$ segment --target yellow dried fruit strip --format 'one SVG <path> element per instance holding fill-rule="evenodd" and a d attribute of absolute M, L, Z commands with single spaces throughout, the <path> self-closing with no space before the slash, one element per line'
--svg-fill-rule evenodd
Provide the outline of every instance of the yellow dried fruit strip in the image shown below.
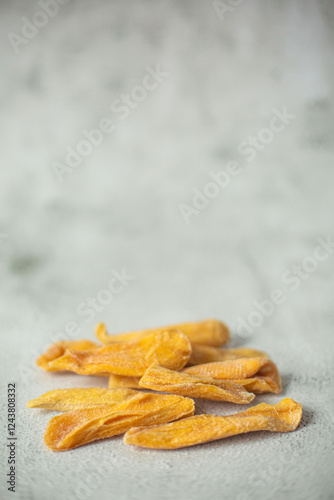
<path fill-rule="evenodd" d="M 84 340 L 68 341 L 62 341 L 56 342 L 49 347 L 46 352 L 39 357 L 36 362 L 37 365 L 45 370 L 52 371 L 49 367 L 49 363 L 54 360 L 64 355 L 65 351 L 69 348 L 82 351 L 92 349 L 99 347 L 97 343 L 92 341 L 82 339 Z"/>
<path fill-rule="evenodd" d="M 268 392 L 280 393 L 281 389 L 281 385 L 278 377 L 267 377 L 259 376 L 261 377 L 242 379 L 236 379 L 232 381 L 235 383 L 241 385 L 249 392 L 257 394 Z M 131 388 L 135 389 L 140 388 L 139 382 L 141 377 L 130 377 L 111 374 L 109 378 L 109 388 Z M 226 350 L 212 347 L 193 344 L 192 347 L 192 353 L 188 362 L 189 365 L 193 355 L 194 349 L 198 347 L 202 348 L 202 347 L 219 351 L 235 351 L 235 355 L 230 357 L 230 353 L 227 353 L 226 359 L 236 359 L 239 357 L 246 357 L 247 353 L 251 358 L 253 354 L 258 356 L 262 354 L 266 357 L 265 353 L 262 353 L 254 349 L 237 349 L 233 350 L 225 349 Z M 186 369 L 182 371 L 186 372 Z"/>
<path fill-rule="evenodd" d="M 255 394 L 262 394 L 266 392 L 272 392 L 276 394 L 280 393 L 282 389 L 280 379 L 258 376 L 260 377 L 255 377 L 240 379 L 232 379 L 234 384 L 242 385 L 248 392 L 252 392 Z M 109 375 L 109 387 L 113 389 L 118 388 L 141 389 L 141 386 L 139 385 L 140 377 L 127 377 L 120 375 Z M 206 377 L 201 375 L 201 379 L 202 378 L 206 378 L 212 381 L 211 377 Z M 198 374 L 197 377 L 200 377 Z"/>
<path fill-rule="evenodd" d="M 251 402 L 255 396 L 247 391 L 241 386 L 229 381 L 220 381 L 212 379 L 208 377 L 198 377 L 175 371 L 156 365 L 152 365 L 145 373 L 139 382 L 140 387 L 156 390 L 161 392 L 165 392 L 198 398 L 219 401 L 227 401 L 240 404 L 247 404 Z"/>
<path fill-rule="evenodd" d="M 107 405 L 86 409 L 74 410 L 52 418 L 47 426 L 44 437 L 45 444 L 54 451 L 65 451 L 93 441 L 106 438 L 124 433 L 132 427 L 138 425 L 153 425 L 173 421 L 194 414 L 194 403 L 191 399 L 173 395 L 162 395 L 143 393 L 138 393 L 137 396 L 111 407 Z"/>
<path fill-rule="evenodd" d="M 269 356 L 267 354 L 261 351 L 255 349 L 247 348 L 225 349 L 206 345 L 196 344 L 192 344 L 192 352 L 188 362 L 189 366 L 213 362 L 222 361 L 233 359 L 242 358 L 249 358 L 262 357 L 266 358 Z"/>
<path fill-rule="evenodd" d="M 245 379 L 256 376 L 257 377 L 268 377 L 273 383 L 276 388 L 274 392 L 280 392 L 281 388 L 281 381 L 279 373 L 275 364 L 269 358 L 238 358 L 240 359 L 229 360 L 198 365 L 186 368 L 182 371 L 185 373 L 200 376 L 208 376 L 215 379 L 224 380 L 228 379 L 233 380 L 238 380 Z"/>
<path fill-rule="evenodd" d="M 243 379 L 233 379 L 233 382 L 243 386 L 246 390 L 255 394 L 260 394 L 269 392 L 270 393 L 276 393 L 276 394 L 280 393 L 282 389 L 280 379 L 278 381 L 270 377 L 259 376 Z"/>
<path fill-rule="evenodd" d="M 101 405 L 115 405 L 137 395 L 138 391 L 127 389 L 115 389 L 93 388 L 73 388 L 69 389 L 62 389 L 50 391 L 39 397 L 28 402 L 27 405 L 28 408 L 41 408 L 60 411 L 65 411 L 88 408 Z"/>
<path fill-rule="evenodd" d="M 223 323 L 217 320 L 211 319 L 199 322 L 189 322 L 165 327 L 161 327 L 153 329 L 137 331 L 122 334 L 112 335 L 108 334 L 106 328 L 105 324 L 101 323 L 96 326 L 96 335 L 100 342 L 107 344 L 118 342 L 122 342 L 142 338 L 142 337 L 157 331 L 178 330 L 185 334 L 191 342 L 215 346 L 219 346 L 225 344 L 229 339 L 230 335 L 229 328 Z"/>
<path fill-rule="evenodd" d="M 198 415 L 165 425 L 160 425 L 149 427 L 139 427 L 130 429 L 124 436 L 124 443 L 150 448 L 161 449 L 174 449 L 191 446 L 240 434 L 255 431 L 289 432 L 295 430 L 299 424 L 302 416 L 302 406 L 291 399 L 287 398 L 275 405 L 271 405 L 263 403 L 255 406 L 243 412 L 228 416 Z"/>
<path fill-rule="evenodd" d="M 167 367 L 173 369 L 179 370 L 184 367 L 188 360 L 191 352 L 191 347 L 189 339 L 183 334 L 177 331 L 168 331 L 150 334 L 136 341 L 111 344 L 106 346 L 84 351 L 79 351 L 71 349 L 67 349 L 64 355 L 48 363 L 46 370 L 67 370 L 84 375 L 95 374 L 99 374 L 104 372 L 130 376 L 142 376 L 146 370 L 153 362 Z"/>
<path fill-rule="evenodd" d="M 139 384 L 140 378 L 141 377 L 134 377 L 118 375 L 110 374 L 109 377 L 109 388 L 129 388 L 134 389 L 141 388 Z"/>

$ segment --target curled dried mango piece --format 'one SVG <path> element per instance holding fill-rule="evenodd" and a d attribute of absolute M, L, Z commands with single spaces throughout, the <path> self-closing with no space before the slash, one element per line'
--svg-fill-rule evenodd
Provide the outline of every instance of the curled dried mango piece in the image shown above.
<path fill-rule="evenodd" d="M 191 345 L 189 339 L 182 333 L 175 330 L 173 331 L 159 332 L 148 335 L 138 340 L 113 344 L 93 349 L 82 351 L 67 349 L 64 355 L 55 359 L 48 363 L 47 370 L 68 370 L 76 373 L 85 375 L 101 373 L 105 372 L 119 375 L 134 376 L 142 376 L 146 370 L 153 362 L 169 368 L 178 370 L 183 368 L 188 361 L 191 351 Z"/>
<path fill-rule="evenodd" d="M 241 386 L 229 381 L 220 381 L 207 377 L 198 377 L 184 373 L 180 373 L 157 365 L 152 365 L 145 373 L 139 382 L 140 387 L 192 397 L 218 401 L 227 401 L 240 404 L 247 404 L 251 402 L 255 396 L 247 391 Z"/>
<path fill-rule="evenodd" d="M 233 382 L 243 386 L 246 390 L 255 394 L 260 394 L 270 392 L 268 393 L 273 393 L 277 394 L 281 392 L 281 385 L 280 378 L 278 382 L 275 378 L 260 376 L 252 377 L 244 379 L 233 379 Z"/>
<path fill-rule="evenodd" d="M 138 425 L 143 426 L 164 423 L 193 415 L 194 411 L 194 403 L 191 399 L 173 395 L 162 395 L 143 393 L 139 393 L 135 396 L 114 406 L 102 405 L 87 409 L 74 410 L 52 418 L 47 426 L 44 437 L 45 444 L 54 451 L 66 451 L 93 441 L 106 438 L 124 433 L 132 427 Z"/>
<path fill-rule="evenodd" d="M 54 360 L 62 356 L 65 352 L 67 348 L 75 349 L 80 351 L 93 349 L 99 347 L 98 343 L 83 339 L 82 340 L 70 341 L 60 341 L 56 342 L 49 347 L 46 352 L 39 357 L 36 362 L 37 365 L 47 371 L 52 371 L 49 367 L 49 363 Z"/>
<path fill-rule="evenodd" d="M 141 388 L 139 384 L 140 378 L 141 377 L 134 377 L 118 375 L 110 374 L 109 377 L 109 388 L 127 388 L 134 389 Z"/>
<path fill-rule="evenodd" d="M 174 449 L 191 446 L 240 434 L 255 431 L 289 432 L 295 430 L 299 425 L 302 415 L 302 406 L 291 399 L 287 398 L 275 405 L 271 405 L 263 403 L 250 408 L 244 412 L 228 416 L 198 415 L 165 425 L 160 425 L 149 427 L 132 428 L 124 436 L 124 443 L 150 448 L 161 449 Z"/>
<path fill-rule="evenodd" d="M 240 358 L 248 358 L 263 357 L 267 359 L 268 355 L 262 351 L 250 348 L 243 348 L 227 349 L 205 345 L 199 344 L 192 344 L 192 352 L 188 362 L 189 366 L 213 362 L 222 361 Z"/>
<path fill-rule="evenodd" d="M 28 402 L 27 405 L 28 408 L 41 408 L 60 411 L 67 411 L 77 409 L 91 408 L 91 407 L 103 405 L 115 405 L 137 395 L 137 391 L 129 389 L 109 389 L 99 388 L 77 388 L 53 390 L 48 392 L 41 396 Z"/>
<path fill-rule="evenodd" d="M 214 319 L 211 319 L 199 322 L 189 322 L 165 327 L 161 327 L 153 329 L 137 331 L 122 334 L 112 335 L 108 334 L 106 328 L 105 324 L 101 323 L 96 326 L 96 335 L 100 342 L 107 344 L 118 342 L 122 342 L 142 338 L 149 334 L 160 331 L 178 330 L 185 334 L 192 343 L 197 343 L 215 346 L 219 346 L 225 344 L 229 339 L 230 335 L 229 328 L 223 323 Z"/>
<path fill-rule="evenodd" d="M 260 379 L 257 383 L 259 388 L 261 385 L 261 380 L 271 385 L 274 389 L 272 392 L 280 393 L 281 389 L 281 381 L 279 373 L 275 364 L 269 358 L 238 358 L 240 359 L 229 360 L 198 365 L 186 368 L 182 371 L 185 373 L 200 376 L 207 376 L 221 380 L 237 380 L 243 385 L 246 384 L 240 382 L 243 379 L 253 378 L 255 376 Z M 262 377 L 266 380 L 262 380 Z"/>

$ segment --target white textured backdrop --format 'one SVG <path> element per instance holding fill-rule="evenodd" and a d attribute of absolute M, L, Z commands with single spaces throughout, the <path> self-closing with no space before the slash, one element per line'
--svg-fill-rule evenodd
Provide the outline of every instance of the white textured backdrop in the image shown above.
<path fill-rule="evenodd" d="M 333 498 L 333 347 L 334 251 L 331 244 L 319 251 L 319 239 L 334 241 L 334 220 L 333 3 L 329 1 L 144 1 L 48 1 L 3 0 L 0 5 L 1 42 L 1 112 L 0 251 L 1 419 L 6 419 L 5 407 L 8 382 L 17 382 L 18 407 L 17 494 L 6 491 L 6 430 L 1 441 L 1 498 L 81 500 L 91 498 L 119 500 L 158 499 L 326 499 Z M 43 432 L 52 412 L 24 409 L 27 401 L 53 388 L 104 385 L 106 380 L 43 373 L 34 366 L 35 358 L 57 337 L 94 338 L 94 325 L 105 320 L 111 333 L 208 317 L 224 319 L 233 329 L 232 345 L 245 345 L 269 351 L 283 376 L 283 396 L 290 396 L 305 406 L 302 424 L 295 434 L 256 433 L 175 452 L 151 451 L 123 445 L 121 437 L 98 442 L 67 453 L 53 454 L 43 444 Z M 120 293 L 101 305 L 114 270 L 132 276 Z M 86 146 L 84 131 L 92 131 L 106 118 L 113 121 L 112 129 L 97 146 Z M 197 411 L 225 414 L 240 410 L 235 405 L 198 402 Z M 229 161 L 237 162 L 236 170 L 220 189 L 210 184 L 214 172 L 226 177 Z M 90 152 L 74 169 L 66 162 L 67 148 L 83 150 Z M 267 316 L 259 312 L 259 303 L 269 300 L 274 289 L 280 291 L 281 303 L 268 308 Z M 278 402 L 282 395 L 257 397 L 255 402 Z M 158 67 L 163 74 L 155 81 L 147 76 Z M 288 115 L 282 122 L 273 118 L 280 113 Z M 87 304 L 96 297 L 95 311 Z M 205 201 L 202 192 L 215 194 Z"/>

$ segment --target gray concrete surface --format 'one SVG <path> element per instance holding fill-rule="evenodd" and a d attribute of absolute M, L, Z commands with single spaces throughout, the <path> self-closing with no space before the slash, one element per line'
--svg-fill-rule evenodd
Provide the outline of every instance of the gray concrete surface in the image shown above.
<path fill-rule="evenodd" d="M 81 500 L 90 498 L 126 500 L 151 499 L 181 500 L 320 499 L 333 498 L 333 319 L 334 236 L 333 161 L 333 2 L 264 1 L 228 2 L 216 9 L 211 2 L 137 1 L 70 1 L 44 17 L 39 2 L 3 1 L 0 5 L 2 77 L 0 81 L 1 99 L 0 263 L 1 407 L 2 430 L 0 498 Z M 120 437 L 92 444 L 67 453 L 52 453 L 43 444 L 43 432 L 52 412 L 25 409 L 26 401 L 54 388 L 105 385 L 106 380 L 44 373 L 35 367 L 35 359 L 55 338 L 94 338 L 94 325 L 105 320 L 111 333 L 209 317 L 222 318 L 233 328 L 232 345 L 252 346 L 269 352 L 281 371 L 284 386 L 282 395 L 257 397 L 255 401 L 277 402 L 288 395 L 304 405 L 304 416 L 299 430 L 287 435 L 258 433 L 173 452 L 143 450 L 124 445 Z M 6 384 L 17 383 L 17 494 L 7 491 Z M 226 414 L 240 410 L 235 405 L 197 402 L 197 411 Z M 113 121 L 113 130 L 91 137 L 98 145 L 87 145 L 83 130 L 96 129 L 106 117 Z M 115 271 L 132 277 L 110 295 L 105 291 Z M 71 165 L 65 164 L 67 147 L 87 154 L 82 160 L 72 152 Z M 96 298 L 96 312 L 88 304 L 89 298 Z M 213 184 L 212 176 L 218 173 L 221 185 Z"/>

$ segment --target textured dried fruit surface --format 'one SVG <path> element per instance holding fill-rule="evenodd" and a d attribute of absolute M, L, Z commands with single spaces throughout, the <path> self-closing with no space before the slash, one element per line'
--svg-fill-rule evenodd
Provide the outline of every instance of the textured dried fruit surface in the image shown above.
<path fill-rule="evenodd" d="M 230 381 L 221 381 L 206 377 L 198 377 L 167 369 L 153 364 L 145 373 L 138 383 L 141 387 L 155 390 L 165 392 L 198 398 L 219 401 L 227 401 L 240 404 L 248 404 L 254 399 L 254 395 L 245 390 L 242 386 L 236 384 Z"/>
<path fill-rule="evenodd" d="M 302 417 L 302 406 L 291 399 L 287 398 L 275 405 L 271 405 L 263 403 L 253 407 L 243 412 L 228 416 L 198 415 L 165 425 L 133 428 L 124 435 L 124 443 L 150 448 L 161 449 L 174 449 L 191 446 L 240 434 L 255 431 L 289 432 L 296 429 Z"/>
<path fill-rule="evenodd" d="M 190 356 L 191 348 L 189 339 L 183 334 L 177 331 L 170 331 L 151 334 L 136 341 L 126 342 L 118 344 L 117 343 L 106 346 L 84 351 L 79 351 L 71 349 L 67 349 L 64 355 L 50 362 L 47 369 L 56 370 L 67 370 L 86 375 L 105 372 L 129 376 L 142 376 L 147 368 L 153 363 L 157 363 L 166 367 L 178 370 L 185 366 Z"/>
<path fill-rule="evenodd" d="M 45 370 L 50 371 L 54 371 L 49 367 L 49 363 L 58 358 L 64 355 L 65 352 L 68 348 L 81 351 L 93 349 L 99 347 L 98 344 L 89 340 L 79 340 L 75 341 L 60 341 L 53 344 L 48 348 L 46 352 L 39 357 L 36 362 L 37 365 Z"/>
<path fill-rule="evenodd" d="M 276 378 L 261 376 L 253 377 L 243 379 L 233 379 L 233 382 L 243 386 L 246 390 L 255 394 L 260 394 L 270 392 L 268 393 L 273 393 L 277 394 L 280 393 L 282 388 L 281 385 L 280 377 Z"/>
<path fill-rule="evenodd" d="M 134 426 L 154 425 L 168 422 L 193 415 L 194 411 L 194 402 L 190 399 L 172 395 L 162 395 L 143 393 L 138 393 L 137 395 L 114 406 L 104 405 L 87 409 L 74 410 L 52 418 L 47 426 L 44 437 L 45 444 L 54 451 L 65 451 L 93 441 L 121 434 L 125 432 Z"/>
<path fill-rule="evenodd" d="M 276 389 L 272 392 L 281 392 L 281 380 L 276 366 L 270 359 L 258 357 L 260 358 L 242 358 L 231 360 L 209 363 L 194 366 L 186 368 L 182 371 L 185 373 L 196 375 L 208 376 L 216 379 L 225 380 L 238 380 L 245 379 L 256 376 L 257 377 L 265 377 L 267 382 L 272 381 L 272 385 Z"/>
<path fill-rule="evenodd" d="M 134 377 L 118 375 L 110 374 L 109 377 L 109 388 L 130 388 L 134 389 L 141 388 L 139 384 L 140 378 L 141 377 Z"/>
<path fill-rule="evenodd" d="M 255 349 L 247 348 L 226 349 L 206 345 L 198 344 L 192 344 L 192 352 L 188 362 L 189 366 L 213 362 L 222 361 L 240 358 L 249 358 L 262 357 L 266 358 L 269 356 L 267 354 L 261 351 Z"/>
<path fill-rule="evenodd" d="M 96 336 L 102 343 L 107 344 L 118 342 L 122 342 L 141 338 L 147 335 L 158 331 L 179 330 L 187 336 L 191 342 L 215 346 L 220 346 L 224 344 L 229 340 L 230 334 L 228 326 L 218 320 L 211 319 L 199 322 L 190 322 L 147 330 L 136 331 L 117 335 L 108 335 L 105 324 L 101 323 L 96 326 Z"/>
<path fill-rule="evenodd" d="M 39 397 L 28 402 L 27 405 L 28 408 L 41 408 L 60 411 L 67 411 L 77 409 L 83 409 L 101 405 L 115 405 L 137 395 L 137 391 L 129 389 L 115 389 L 93 388 L 73 388 L 71 389 L 62 389 L 50 391 Z"/>

